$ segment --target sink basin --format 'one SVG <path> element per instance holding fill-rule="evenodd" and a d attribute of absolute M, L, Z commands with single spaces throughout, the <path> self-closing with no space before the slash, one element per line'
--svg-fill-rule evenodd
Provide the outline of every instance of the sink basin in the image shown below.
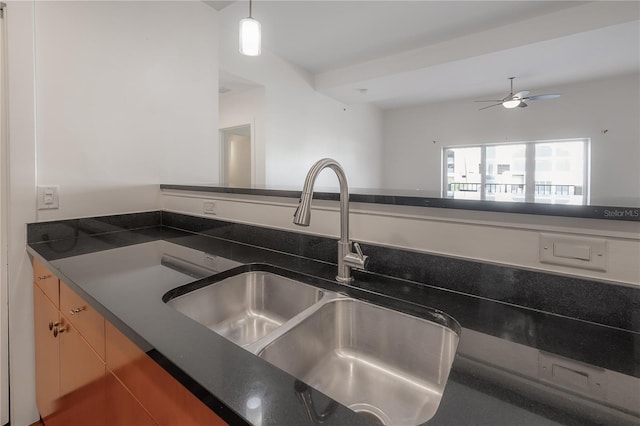
<path fill-rule="evenodd" d="M 308 385 L 352 410 L 378 423 L 389 425 L 418 425 L 432 418 L 438 409 L 459 341 L 459 326 L 456 321 L 439 311 L 424 309 L 415 312 L 423 318 L 383 307 L 328 290 L 322 290 L 276 273 L 277 268 L 252 264 L 230 272 L 236 274 L 195 289 L 191 284 L 170 291 L 162 298 L 169 306 L 297 378 L 296 392 L 310 417 L 321 419 L 332 411 L 321 414 L 316 413 Z"/>
<path fill-rule="evenodd" d="M 429 420 L 437 410 L 454 357 L 459 338 L 455 332 L 442 325 L 354 299 L 338 298 L 326 303 L 259 351 L 259 356 L 344 405 L 376 422 L 391 425 L 416 425 Z"/>
<path fill-rule="evenodd" d="M 275 330 L 283 324 L 321 299 L 323 292 L 316 288 L 285 277 L 264 271 L 251 271 L 232 276 L 167 301 L 168 305 L 203 325 L 241 346 L 246 346 L 257 341 Z"/>

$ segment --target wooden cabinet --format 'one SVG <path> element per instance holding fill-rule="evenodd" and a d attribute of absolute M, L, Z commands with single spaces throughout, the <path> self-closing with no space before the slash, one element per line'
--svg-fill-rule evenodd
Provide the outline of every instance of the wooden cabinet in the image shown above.
<path fill-rule="evenodd" d="M 107 426 L 104 421 L 106 408 L 105 377 L 106 366 L 104 359 L 96 353 L 65 315 L 62 315 L 55 303 L 48 295 L 53 295 L 56 300 L 61 301 L 57 289 L 67 285 L 52 282 L 51 278 L 39 280 L 37 271 L 34 275 L 34 321 L 36 360 L 36 395 L 38 408 L 45 424 L 49 426 L 63 425 L 70 426 L 90 424 L 100 426 Z M 104 349 L 104 319 L 102 319 L 102 337 Z M 42 287 L 42 283 L 46 284 L 46 294 Z"/>
<path fill-rule="evenodd" d="M 52 302 L 56 308 L 59 306 L 59 279 L 53 274 L 40 262 L 36 259 L 33 260 L 34 278 L 34 282 L 47 296 Z"/>
<path fill-rule="evenodd" d="M 153 360 L 111 324 L 106 323 L 106 351 L 108 368 L 113 372 L 148 411 L 155 420 L 161 425 L 192 426 L 202 425 L 219 426 L 227 424 L 221 419 Z"/>
<path fill-rule="evenodd" d="M 86 425 L 91 418 L 91 424 L 102 425 L 100 413 L 105 411 L 105 394 L 104 385 L 105 363 L 91 348 L 77 331 L 59 311 L 39 287 L 35 284 L 34 289 L 36 368 L 36 394 L 38 409 L 46 425 Z M 92 421 L 97 416 L 98 421 Z"/>
<path fill-rule="evenodd" d="M 64 330 L 60 330 L 59 338 L 60 350 L 60 386 L 59 421 L 54 424 L 67 425 L 83 425 L 108 426 L 105 421 L 106 405 L 105 363 L 92 349 L 74 326 L 66 322 L 62 320 Z"/>
<path fill-rule="evenodd" d="M 60 281 L 60 311 L 76 328 L 81 335 L 98 355 L 104 360 L 105 358 L 105 318 L 100 314 L 85 301 L 68 287 L 64 282 Z"/>
<path fill-rule="evenodd" d="M 46 423 L 57 410 L 58 399 L 60 395 L 59 370 L 60 361 L 58 340 L 51 330 L 59 325 L 59 311 L 38 286 L 34 285 L 34 317 L 35 347 L 36 401 L 41 416 Z"/>
<path fill-rule="evenodd" d="M 107 406 L 106 425 L 111 426 L 152 426 L 157 424 L 146 410 L 113 373 L 109 371 L 106 377 Z"/>
<path fill-rule="evenodd" d="M 174 425 L 185 426 L 221 426 L 227 424 L 112 325 L 75 292 L 34 259 L 34 291 L 37 405 L 41 416 L 46 426 L 73 426 L 77 425 L 118 426 Z"/>

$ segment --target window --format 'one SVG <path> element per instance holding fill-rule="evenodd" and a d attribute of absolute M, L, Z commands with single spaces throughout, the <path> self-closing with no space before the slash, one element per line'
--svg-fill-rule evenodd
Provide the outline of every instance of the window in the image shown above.
<path fill-rule="evenodd" d="M 459 148 L 446 150 L 445 161 L 445 168 L 451 193 L 455 194 L 455 198 L 474 199 L 479 200 L 481 195 L 480 187 L 482 183 L 481 152 L 478 147 L 472 147 L 470 148 Z M 448 193 L 447 197 L 452 198 Z"/>
<path fill-rule="evenodd" d="M 521 202 L 527 202 L 582 205 L 588 203 L 588 139 L 502 144 L 488 144 L 476 146 L 450 147 L 443 149 L 443 196 L 447 198 Z"/>

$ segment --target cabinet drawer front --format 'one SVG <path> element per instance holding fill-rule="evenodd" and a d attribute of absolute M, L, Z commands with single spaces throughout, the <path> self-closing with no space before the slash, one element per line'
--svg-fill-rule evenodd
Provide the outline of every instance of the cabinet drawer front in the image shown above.
<path fill-rule="evenodd" d="M 72 324 L 77 328 L 80 333 L 102 359 L 105 360 L 105 322 L 104 317 L 100 314 L 85 301 L 68 287 L 62 280 L 60 283 L 60 309 L 62 313 L 68 320 Z"/>
<path fill-rule="evenodd" d="M 57 309 L 59 306 L 59 279 L 39 261 L 35 257 L 33 260 L 34 282 L 47 296 L 51 300 Z"/>

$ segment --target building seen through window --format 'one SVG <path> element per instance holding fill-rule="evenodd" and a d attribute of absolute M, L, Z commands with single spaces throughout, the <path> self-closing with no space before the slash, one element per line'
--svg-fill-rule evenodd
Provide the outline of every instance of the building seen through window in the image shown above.
<path fill-rule="evenodd" d="M 443 148 L 443 196 L 447 198 L 461 199 L 581 205 L 588 204 L 589 187 L 588 140 L 583 139 L 575 140 L 545 141 L 500 144 L 489 144 L 473 146 Z"/>

